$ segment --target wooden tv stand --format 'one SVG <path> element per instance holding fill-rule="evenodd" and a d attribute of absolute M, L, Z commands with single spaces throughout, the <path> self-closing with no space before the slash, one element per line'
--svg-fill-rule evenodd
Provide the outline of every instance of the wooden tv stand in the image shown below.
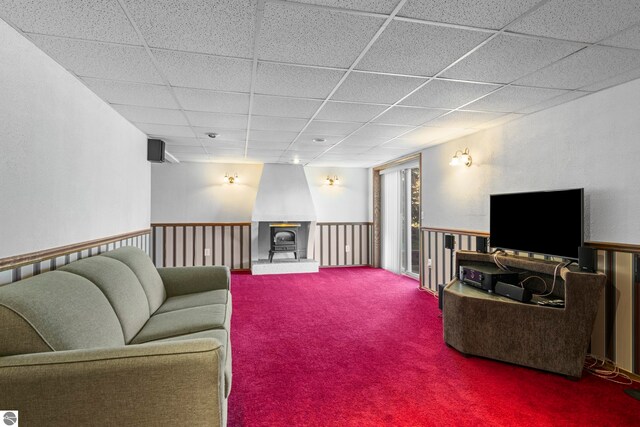
<path fill-rule="evenodd" d="M 565 300 L 565 308 L 541 306 L 533 302 L 526 304 L 480 290 L 460 282 L 456 277 L 444 288 L 443 305 L 444 339 L 447 344 L 465 354 L 480 356 L 561 374 L 574 378 L 580 378 L 598 308 L 598 303 L 607 278 L 601 273 L 583 273 L 571 268 L 559 267 L 554 296 Z M 550 288 L 557 262 L 509 255 L 500 255 L 499 260 L 511 270 L 522 272 L 522 279 L 532 275 L 541 276 Z M 494 264 L 492 255 L 466 251 L 456 251 L 456 273 L 461 265 Z M 529 279 L 524 286 L 534 285 L 540 279 Z"/>

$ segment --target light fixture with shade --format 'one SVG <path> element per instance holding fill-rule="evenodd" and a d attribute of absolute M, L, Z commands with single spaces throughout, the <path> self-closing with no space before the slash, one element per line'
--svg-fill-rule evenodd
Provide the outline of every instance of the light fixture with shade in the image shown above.
<path fill-rule="evenodd" d="M 339 180 L 339 179 L 335 174 L 333 177 L 329 176 L 328 175 L 325 181 L 326 184 L 331 186 L 336 185 L 338 184 Z"/>
<path fill-rule="evenodd" d="M 449 165 L 454 166 L 461 166 L 463 165 L 469 167 L 472 165 L 472 158 L 469 153 L 469 149 L 465 148 L 464 152 L 460 150 L 456 151 L 449 164 Z"/>
<path fill-rule="evenodd" d="M 224 179 L 225 182 L 230 184 L 234 184 L 237 180 L 238 178 L 238 174 L 236 173 L 232 174 L 226 173 Z"/>

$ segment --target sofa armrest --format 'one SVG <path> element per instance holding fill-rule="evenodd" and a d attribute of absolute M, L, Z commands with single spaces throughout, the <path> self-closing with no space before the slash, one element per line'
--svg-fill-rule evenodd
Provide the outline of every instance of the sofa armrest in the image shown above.
<path fill-rule="evenodd" d="M 230 278 L 230 272 L 228 267 L 224 266 L 194 266 L 190 267 L 174 267 L 158 268 L 158 271 L 164 283 L 167 295 L 169 297 L 194 293 L 213 290 L 229 290 Z"/>
<path fill-rule="evenodd" d="M 214 339 L 195 339 L 176 342 L 135 345 L 116 348 L 80 350 L 40 353 L 4 357 L 0 359 L 0 407 L 19 411 L 20 421 L 26 425 L 64 426 L 69 425 L 224 425 L 225 406 L 222 345 Z"/>

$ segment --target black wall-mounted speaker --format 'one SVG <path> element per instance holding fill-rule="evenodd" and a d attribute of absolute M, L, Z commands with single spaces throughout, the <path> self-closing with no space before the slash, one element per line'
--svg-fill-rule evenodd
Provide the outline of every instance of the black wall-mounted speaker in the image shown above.
<path fill-rule="evenodd" d="M 453 250 L 455 247 L 455 238 L 453 235 L 447 234 L 449 235 L 444 235 L 444 245 L 445 249 L 448 249 Z"/>
<path fill-rule="evenodd" d="M 595 272 L 596 268 L 596 252 L 594 249 L 584 246 L 578 247 L 578 264 L 581 271 L 588 272 Z"/>
<path fill-rule="evenodd" d="M 487 253 L 488 249 L 488 238 L 486 237 L 476 236 L 476 252 L 481 253 Z"/>
<path fill-rule="evenodd" d="M 158 139 L 148 139 L 148 147 L 147 160 L 151 162 L 161 163 L 165 161 L 165 141 Z"/>

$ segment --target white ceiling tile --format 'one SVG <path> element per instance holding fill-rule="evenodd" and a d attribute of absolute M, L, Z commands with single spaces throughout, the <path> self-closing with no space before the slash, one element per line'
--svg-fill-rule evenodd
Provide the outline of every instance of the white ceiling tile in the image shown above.
<path fill-rule="evenodd" d="M 499 112 L 510 112 L 517 111 L 525 107 L 537 104 L 554 97 L 567 93 L 567 91 L 555 89 L 536 88 L 513 86 L 508 86 L 466 106 L 465 109 L 473 110 Z"/>
<path fill-rule="evenodd" d="M 521 113 L 532 113 L 558 105 L 562 104 L 589 94 L 589 92 L 573 91 L 566 94 L 543 102 L 539 104 L 533 105 L 522 109 L 517 112 Z"/>
<path fill-rule="evenodd" d="M 411 125 L 415 126 L 423 124 L 425 122 L 441 115 L 448 111 L 448 110 L 422 108 L 415 107 L 395 106 L 381 116 L 373 121 L 377 123 L 405 125 Z"/>
<path fill-rule="evenodd" d="M 293 0 L 293 2 L 334 7 L 353 10 L 373 12 L 387 14 L 391 13 L 399 0 Z"/>
<path fill-rule="evenodd" d="M 356 72 L 352 72 L 345 81 L 334 94 L 333 99 L 339 100 L 360 102 L 393 104 L 427 80 L 422 78 L 405 77 L 386 75 Z"/>
<path fill-rule="evenodd" d="M 381 137 L 375 137 L 359 135 L 355 134 L 355 135 L 350 136 L 341 143 L 341 145 L 355 146 L 359 146 L 368 147 L 377 146 L 389 140 L 389 138 Z"/>
<path fill-rule="evenodd" d="M 166 86 L 113 81 L 89 78 L 81 79 L 87 84 L 89 88 L 102 98 L 111 103 L 165 108 L 174 109 L 179 108 L 169 90 Z"/>
<path fill-rule="evenodd" d="M 109 44 L 68 39 L 63 39 L 37 35 L 30 35 L 37 46 L 50 56 L 61 63 L 64 67 L 81 76 L 147 83 L 163 83 L 144 48 L 140 47 Z"/>
<path fill-rule="evenodd" d="M 356 135 L 365 137 L 386 138 L 393 138 L 405 133 L 414 129 L 414 126 L 396 126 L 380 124 L 367 124 L 353 135 Z"/>
<path fill-rule="evenodd" d="M 158 124 L 136 123 L 135 124 L 138 128 L 145 133 L 150 136 L 163 137 L 193 137 L 194 134 L 190 127 L 184 126 L 179 126 Z"/>
<path fill-rule="evenodd" d="M 152 51 L 159 63 L 161 71 L 166 75 L 171 85 L 193 88 L 243 92 L 250 92 L 252 65 L 250 60 L 220 57 L 198 54 L 168 51 L 153 49 Z"/>
<path fill-rule="evenodd" d="M 493 120 L 488 121 L 474 127 L 474 129 L 484 129 L 501 125 L 503 125 L 509 122 L 520 118 L 524 116 L 524 114 L 514 113 L 510 113 L 500 117 Z"/>
<path fill-rule="evenodd" d="M 207 152 L 213 157 L 236 158 L 244 158 L 244 149 L 238 149 L 216 148 L 207 148 Z"/>
<path fill-rule="evenodd" d="M 394 139 L 388 143 L 383 146 L 384 148 L 393 149 L 413 149 L 417 150 L 428 145 L 430 142 L 416 140 Z"/>
<path fill-rule="evenodd" d="M 194 154 L 206 154 L 207 152 L 202 146 L 198 146 L 176 145 L 167 145 L 166 150 L 173 154 L 185 153 Z"/>
<path fill-rule="evenodd" d="M 167 145 L 176 145 L 197 146 L 202 146 L 204 140 L 199 139 L 192 137 L 165 137 L 161 139 L 163 139 Z"/>
<path fill-rule="evenodd" d="M 264 141 L 250 140 L 248 145 L 250 149 L 257 150 L 278 150 L 282 151 L 287 149 L 290 145 L 290 141 Z"/>
<path fill-rule="evenodd" d="M 272 150 L 260 148 L 249 148 L 248 153 L 248 157 L 267 158 L 279 158 L 282 153 L 283 155 L 283 150 Z"/>
<path fill-rule="evenodd" d="M 309 120 L 303 119 L 260 116 L 253 115 L 251 119 L 251 130 L 273 130 L 299 132 L 305 126 L 308 121 Z"/>
<path fill-rule="evenodd" d="M 433 127 L 462 128 L 471 128 L 502 116 L 504 114 L 502 113 L 472 112 L 468 111 L 454 111 L 449 114 L 435 119 L 427 123 L 428 126 Z"/>
<path fill-rule="evenodd" d="M 297 118 L 310 118 L 317 110 L 321 106 L 322 102 L 318 100 L 312 100 L 276 97 L 272 96 L 256 95 L 253 102 L 253 109 L 252 113 L 258 115 Z"/>
<path fill-rule="evenodd" d="M 187 110 L 229 113 L 247 114 L 249 107 L 249 94 L 239 93 L 233 93 L 215 92 L 207 90 L 174 87 L 173 89 L 182 107 Z"/>
<path fill-rule="evenodd" d="M 258 48 L 259 58 L 292 63 L 341 67 L 349 67 L 354 61 L 383 23 L 383 19 L 364 16 L 358 16 L 337 12 L 307 8 L 294 7 L 282 4 L 266 3 Z"/>
<path fill-rule="evenodd" d="M 409 0 L 397 15 L 425 20 L 493 29 L 500 29 L 536 4 L 540 0 L 458 0 L 454 1 L 446 0 L 431 0 L 427 2 L 423 0 Z"/>
<path fill-rule="evenodd" d="M 525 75 L 533 72 L 580 49 L 585 46 L 580 44 L 540 39 L 503 35 L 499 35 L 444 73 L 442 77 L 493 83 L 509 83 Z"/>
<path fill-rule="evenodd" d="M 326 98 L 336 85 L 345 72 L 342 71 L 268 63 L 262 62 L 258 64 L 257 77 L 255 92 L 263 94 L 309 98 Z"/>
<path fill-rule="evenodd" d="M 489 37 L 488 33 L 451 28 L 399 21 L 393 21 L 381 35 L 357 66 L 358 70 L 365 70 L 425 76 L 432 76 L 443 70 L 447 66 Z"/>
<path fill-rule="evenodd" d="M 315 133 L 305 131 L 297 140 L 295 146 L 298 147 L 302 145 L 307 145 L 311 147 L 319 148 L 323 148 L 325 149 L 334 144 L 344 139 L 344 136 L 338 135 L 331 135 L 327 134 Z M 312 141 L 315 139 L 324 139 L 324 142 L 318 142 Z"/>
<path fill-rule="evenodd" d="M 468 129 L 453 128 L 421 127 L 389 143 L 384 145 L 385 148 L 398 141 L 399 145 L 405 143 L 409 146 L 412 143 L 416 143 L 423 146 L 429 144 L 450 139 L 469 131 Z"/>
<path fill-rule="evenodd" d="M 227 114 L 195 111 L 187 111 L 186 113 L 191 125 L 199 127 L 207 127 L 212 129 L 212 132 L 217 132 L 221 129 L 246 129 L 248 115 Z"/>
<path fill-rule="evenodd" d="M 640 51 L 598 46 L 591 46 L 525 78 L 518 80 L 518 84 L 534 86 L 570 89 L 575 89 L 598 82 L 630 70 L 640 67 Z"/>
<path fill-rule="evenodd" d="M 220 130 L 213 129 L 209 127 L 202 127 L 194 126 L 193 129 L 199 139 L 200 138 L 205 139 L 211 143 L 228 142 L 240 142 L 244 143 L 247 134 L 246 130 L 232 130 L 228 129 Z M 212 132 L 218 133 L 218 136 L 214 139 L 208 137 L 207 134 Z"/>
<path fill-rule="evenodd" d="M 132 122 L 163 124 L 173 125 L 188 126 L 189 124 L 186 120 L 182 112 L 178 110 L 165 109 L 145 107 L 125 105 L 112 105 L 116 110 L 127 119 Z"/>
<path fill-rule="evenodd" d="M 45 0 L 28 1 L 20 0 L 3 0 L 0 4 L 0 14 L 25 32 L 29 32 L 82 39 L 141 45 L 140 41 L 134 29 L 116 0 L 104 1 L 94 0 L 90 1 L 62 0 L 55 1 Z"/>
<path fill-rule="evenodd" d="M 336 146 L 331 149 L 331 152 L 337 154 L 361 154 L 369 150 L 371 148 L 368 146 L 360 146 L 351 144 L 347 144 L 343 142 Z"/>
<path fill-rule="evenodd" d="M 230 150 L 240 150 L 244 151 L 245 147 L 245 141 L 235 141 L 217 140 L 219 139 L 214 140 L 210 139 L 206 140 L 202 139 L 202 144 L 206 147 L 207 151 L 219 149 Z"/>
<path fill-rule="evenodd" d="M 250 133 L 250 139 L 254 141 L 274 142 L 279 143 L 290 143 L 299 134 L 296 132 L 274 131 L 262 130 L 252 130 Z"/>
<path fill-rule="evenodd" d="M 322 109 L 316 117 L 322 120 L 339 120 L 359 122 L 367 122 L 377 115 L 384 111 L 387 107 L 383 105 L 363 104 L 343 102 L 333 102 L 329 101 L 324 105 Z"/>
<path fill-rule="evenodd" d="M 433 80 L 400 103 L 404 105 L 438 108 L 445 108 L 452 109 L 457 108 L 486 94 L 500 87 L 499 85 L 481 84 L 441 80 Z"/>
<path fill-rule="evenodd" d="M 361 123 L 340 122 L 327 121 L 313 120 L 305 130 L 306 133 L 317 134 L 332 135 L 341 136 L 345 136 L 351 133 L 361 126 Z"/>
<path fill-rule="evenodd" d="M 253 44 L 255 15 L 256 9 L 254 0 L 191 0 L 187 1 L 165 0 L 144 1 L 134 0 L 123 0 L 149 46 L 180 50 L 250 58 L 253 54 Z"/>
<path fill-rule="evenodd" d="M 179 161 L 184 162 L 197 162 L 199 163 L 204 162 L 208 162 L 212 161 L 209 155 L 205 153 L 201 154 L 183 153 L 179 153 L 174 157 L 178 158 Z"/>
<path fill-rule="evenodd" d="M 580 88 L 581 90 L 590 91 L 595 91 L 607 88 L 631 81 L 640 78 L 640 68 L 638 69 L 631 70 L 615 76 L 608 79 L 603 80 L 593 84 L 585 86 Z"/>
<path fill-rule="evenodd" d="M 636 0 L 617 0 L 613 1 L 591 0 L 551 0 L 529 15 L 508 27 L 508 30 L 518 32 L 548 37 L 586 42 L 597 42 L 619 31 L 640 20 L 640 3 Z"/>
<path fill-rule="evenodd" d="M 618 35 L 612 37 L 604 41 L 602 44 L 607 45 L 634 49 L 640 49 L 640 25 L 636 25 Z"/>

